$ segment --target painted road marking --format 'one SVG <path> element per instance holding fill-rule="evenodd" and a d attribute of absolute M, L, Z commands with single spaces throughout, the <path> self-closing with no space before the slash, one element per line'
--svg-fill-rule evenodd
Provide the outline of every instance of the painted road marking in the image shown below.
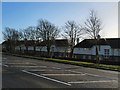
<path fill-rule="evenodd" d="M 9 67 L 8 65 L 4 65 L 2 66 Z"/>
<path fill-rule="evenodd" d="M 43 74 L 41 75 L 48 76 L 69 76 L 82 75 L 86 75 L 84 74 Z"/>
<path fill-rule="evenodd" d="M 70 86 L 72 85 L 66 82 L 61 81 L 54 79 L 43 76 L 35 73 L 29 72 L 25 70 L 22 70 L 22 72 L 26 72 L 25 73 L 33 75 L 39 77 L 52 81 L 66 85 Z"/>
<path fill-rule="evenodd" d="M 102 77 L 102 76 L 94 74 L 86 73 L 88 75 L 96 77 Z"/>
<path fill-rule="evenodd" d="M 13 67 L 26 67 L 30 68 L 33 67 L 37 67 L 46 68 L 48 66 L 10 66 Z"/>
<path fill-rule="evenodd" d="M 7 63 L 10 64 L 33 64 L 31 63 L 19 63 L 15 62 L 17 63 Z"/>
<path fill-rule="evenodd" d="M 118 82 L 115 80 L 99 80 L 97 81 L 81 81 L 71 82 L 67 82 L 71 84 L 73 83 L 76 84 L 79 83 L 77 84 L 88 83 L 97 83 L 110 82 Z"/>
<path fill-rule="evenodd" d="M 87 73 L 85 74 L 87 75 L 96 77 L 101 78 L 112 80 L 112 79 L 107 77 L 98 75 Z"/>
<path fill-rule="evenodd" d="M 30 65 L 29 64 L 35 65 L 37 64 L 29 63 L 9 63 L 7 64 L 18 65 L 26 65 L 24 64 L 28 65 L 26 64 Z"/>
<path fill-rule="evenodd" d="M 100 78 L 103 78 L 111 80 L 113 79 L 107 77 L 94 74 L 86 73 L 81 72 L 77 71 L 69 70 L 71 72 L 78 73 L 82 73 L 87 75 L 96 77 Z"/>
<path fill-rule="evenodd" d="M 57 67 L 52 67 L 52 68 L 57 69 L 62 69 Z"/>
<path fill-rule="evenodd" d="M 45 71 L 47 70 L 43 70 L 35 69 L 31 69 L 26 71 L 37 71 L 35 72 L 39 71 L 37 72 L 41 71 L 39 72 L 44 71 Z"/>
<path fill-rule="evenodd" d="M 69 71 L 74 73 L 83 73 L 83 72 L 73 71 L 73 70 L 66 70 L 66 71 Z M 85 73 L 84 74 L 85 74 Z"/>
<path fill-rule="evenodd" d="M 1 58 L 6 60 L 8 58 Z"/>

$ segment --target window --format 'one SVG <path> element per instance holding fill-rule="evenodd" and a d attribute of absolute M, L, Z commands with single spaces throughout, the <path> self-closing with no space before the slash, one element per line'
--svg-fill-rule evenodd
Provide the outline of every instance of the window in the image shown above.
<path fill-rule="evenodd" d="M 104 53 L 106 59 L 107 58 L 109 57 L 109 49 L 104 49 Z"/>

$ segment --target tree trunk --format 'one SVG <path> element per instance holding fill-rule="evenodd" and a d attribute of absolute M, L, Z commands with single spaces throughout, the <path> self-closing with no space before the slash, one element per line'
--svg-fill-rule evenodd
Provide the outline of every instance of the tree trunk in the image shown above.
<path fill-rule="evenodd" d="M 97 45 L 96 46 L 96 63 L 99 63 L 99 55 Z"/>
<path fill-rule="evenodd" d="M 20 53 L 22 50 L 21 49 L 21 45 L 20 48 Z"/>
<path fill-rule="evenodd" d="M 34 55 L 36 52 L 36 46 L 34 46 Z"/>
<path fill-rule="evenodd" d="M 47 46 L 47 56 L 50 57 L 50 46 Z"/>
<path fill-rule="evenodd" d="M 70 54 L 70 58 L 74 57 L 73 56 L 73 49 L 72 47 Z"/>
<path fill-rule="evenodd" d="M 28 46 L 26 46 L 26 54 L 28 54 Z"/>

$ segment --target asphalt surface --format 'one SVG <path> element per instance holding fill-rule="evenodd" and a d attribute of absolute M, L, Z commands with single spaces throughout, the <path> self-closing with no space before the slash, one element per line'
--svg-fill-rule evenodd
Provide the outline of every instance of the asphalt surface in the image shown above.
<path fill-rule="evenodd" d="M 53 62 L 39 60 L 26 58 L 11 56 L 7 55 L 3 55 L 2 58 L 2 88 L 58 88 L 56 89 L 63 88 L 118 88 L 118 72 L 114 71 L 103 70 L 91 68 L 89 68 L 78 66 L 66 64 L 64 64 Z"/>

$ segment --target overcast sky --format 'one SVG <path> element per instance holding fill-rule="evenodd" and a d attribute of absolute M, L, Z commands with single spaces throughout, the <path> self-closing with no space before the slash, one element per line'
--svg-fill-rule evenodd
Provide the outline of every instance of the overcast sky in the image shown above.
<path fill-rule="evenodd" d="M 100 17 L 102 21 L 103 25 L 103 29 L 100 34 L 101 34 L 101 37 L 108 38 L 117 38 L 118 36 L 118 3 L 116 2 L 79 2 L 80 3 L 76 2 L 56 2 L 35 2 L 3 2 L 2 5 L 2 27 L 1 25 L 3 31 L 5 27 L 8 27 L 18 29 L 23 29 L 28 27 L 29 26 L 36 26 L 38 22 L 39 19 L 46 19 L 51 22 L 60 27 L 64 25 L 67 20 L 74 20 L 78 23 L 82 25 L 89 16 L 89 12 L 92 8 L 93 9 L 98 12 L 97 13 L 98 17 Z M 0 39 L 0 43 L 2 40 L 2 36 Z"/>

